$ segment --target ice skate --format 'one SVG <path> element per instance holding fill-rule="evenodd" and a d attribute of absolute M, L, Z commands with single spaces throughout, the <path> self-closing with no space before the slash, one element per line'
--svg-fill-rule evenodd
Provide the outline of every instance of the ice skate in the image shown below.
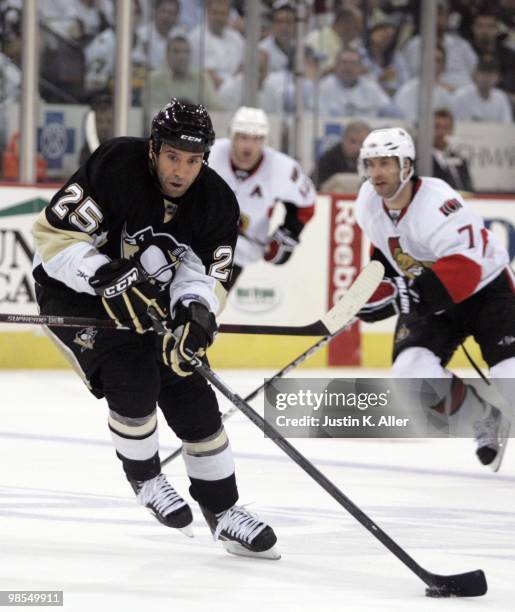
<path fill-rule="evenodd" d="M 503 415 L 501 411 L 487 402 L 483 401 L 485 409 L 485 417 L 479 420 L 475 421 L 473 426 L 475 438 L 478 446 L 476 453 L 481 463 L 488 466 L 492 471 L 497 472 L 500 468 L 507 444 L 510 428 L 510 423 Z"/>
<path fill-rule="evenodd" d="M 244 507 L 235 505 L 227 510 L 216 514 L 201 506 L 202 512 L 213 534 L 215 541 L 220 539 L 226 551 L 236 555 L 275 560 L 280 559 L 280 555 L 275 546 L 277 539 L 272 528 L 247 511 Z"/>
<path fill-rule="evenodd" d="M 193 533 L 191 525 L 193 521 L 192 511 L 186 501 L 180 496 L 167 480 L 164 474 L 160 474 L 152 479 L 144 481 L 129 480 L 135 492 L 139 503 L 149 509 L 156 519 L 165 525 L 172 528 L 178 529 L 188 537 L 193 537 Z"/>

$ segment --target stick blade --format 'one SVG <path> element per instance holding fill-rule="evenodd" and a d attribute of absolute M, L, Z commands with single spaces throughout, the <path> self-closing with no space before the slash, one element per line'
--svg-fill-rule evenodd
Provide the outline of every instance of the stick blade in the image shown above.
<path fill-rule="evenodd" d="M 358 276 L 347 292 L 327 313 L 322 319 L 322 321 L 331 336 L 347 324 L 360 310 L 372 295 L 384 276 L 384 267 L 379 261 L 370 261 Z"/>
<path fill-rule="evenodd" d="M 487 583 L 485 574 L 481 569 L 456 575 L 445 576 L 430 574 L 426 581 L 430 585 L 426 590 L 426 596 L 435 598 L 452 597 L 475 597 L 484 595 L 487 591 Z"/>

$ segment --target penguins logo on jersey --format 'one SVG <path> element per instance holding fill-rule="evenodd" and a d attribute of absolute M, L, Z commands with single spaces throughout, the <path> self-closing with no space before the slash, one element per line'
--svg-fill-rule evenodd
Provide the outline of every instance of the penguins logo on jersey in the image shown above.
<path fill-rule="evenodd" d="M 81 329 L 76 335 L 73 342 L 81 347 L 81 352 L 84 352 L 86 350 L 92 350 L 94 347 L 95 338 L 98 332 L 92 327 L 86 327 L 88 328 Z"/>
<path fill-rule="evenodd" d="M 125 225 L 122 232 L 122 256 L 129 258 L 138 253 L 140 261 L 150 278 L 154 278 L 160 282 L 169 285 L 178 267 L 185 256 L 188 249 L 187 245 L 178 243 L 171 234 L 161 233 L 155 233 L 153 228 L 149 226 L 132 234 L 128 233 Z"/>
<path fill-rule="evenodd" d="M 425 268 L 430 268 L 434 262 L 426 261 L 418 261 L 408 253 L 404 252 L 401 246 L 399 237 L 389 237 L 388 242 L 390 250 L 392 256 L 403 275 L 412 280 L 421 274 Z"/>
<path fill-rule="evenodd" d="M 410 334 L 410 331 L 408 327 L 404 324 L 402 324 L 399 328 L 395 337 L 394 341 L 396 344 L 401 342 L 407 338 Z"/>

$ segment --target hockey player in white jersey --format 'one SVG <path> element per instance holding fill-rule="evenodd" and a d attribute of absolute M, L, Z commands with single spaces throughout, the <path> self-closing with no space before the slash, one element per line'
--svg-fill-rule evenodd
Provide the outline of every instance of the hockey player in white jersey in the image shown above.
<path fill-rule="evenodd" d="M 235 193 L 240 207 L 240 226 L 231 281 L 232 287 L 245 266 L 263 259 L 277 266 L 287 262 L 300 240 L 300 235 L 305 225 L 313 215 L 316 195 L 314 185 L 295 160 L 265 144 L 269 131 L 269 123 L 264 110 L 250 107 L 240 107 L 230 122 L 230 138 L 217 139 L 211 150 L 209 165 L 223 177 Z M 274 207 L 279 201 L 283 203 L 286 212 L 283 223 L 270 235 L 270 220 Z"/>
<path fill-rule="evenodd" d="M 360 189 L 356 205 L 357 221 L 372 243 L 372 258 L 380 260 L 387 270 L 385 279 L 360 314 L 362 321 L 373 322 L 398 314 L 393 351 L 393 372 L 395 377 L 433 380 L 433 398 L 425 395 L 430 413 L 437 412 L 451 427 L 465 413 L 470 420 L 477 443 L 477 455 L 480 462 L 498 470 L 506 446 L 510 416 L 484 400 L 468 385 L 446 368 L 451 356 L 467 336 L 473 336 L 479 345 L 492 377 L 505 400 L 513 402 L 515 367 L 515 285 L 507 251 L 485 227 L 482 218 L 472 212 L 460 195 L 441 179 L 416 176 L 414 172 L 415 148 L 410 135 L 401 128 L 373 130 L 363 142 L 359 163 L 365 181 Z"/>

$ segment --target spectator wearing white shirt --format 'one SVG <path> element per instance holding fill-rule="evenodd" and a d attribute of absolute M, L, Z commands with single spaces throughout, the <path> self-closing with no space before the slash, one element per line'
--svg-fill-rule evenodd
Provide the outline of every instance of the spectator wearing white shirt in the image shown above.
<path fill-rule="evenodd" d="M 0 102 L 15 102 L 19 101 L 20 96 L 22 76 L 20 68 L 6 55 L 0 52 Z"/>
<path fill-rule="evenodd" d="M 294 50 L 295 24 L 295 8 L 292 3 L 284 0 L 276 0 L 273 5 L 273 14 L 270 34 L 263 39 L 259 44 L 259 48 L 268 54 L 268 71 L 271 72 L 287 69 L 291 66 Z"/>
<path fill-rule="evenodd" d="M 225 80 L 235 75 L 240 69 L 243 63 L 244 55 L 244 40 L 240 33 L 229 26 L 230 8 L 230 0 L 206 0 L 206 29 L 199 25 L 188 34 L 192 49 L 192 65 L 200 69 L 206 69 L 210 74 L 217 89 Z"/>
<path fill-rule="evenodd" d="M 104 92 L 112 90 L 114 85 L 114 76 L 116 53 L 116 35 L 115 30 L 111 27 L 104 30 L 99 34 L 84 48 L 85 70 L 84 85 L 89 98 L 97 92 Z M 132 42 L 132 76 L 133 102 L 136 102 L 143 84 L 143 65 L 145 61 L 141 43 L 138 42 L 138 31 L 142 18 L 142 6 L 140 0 L 132 0 L 134 31 Z"/>
<path fill-rule="evenodd" d="M 333 70 L 338 55 L 341 50 L 345 48 L 351 48 L 357 50 L 362 58 L 366 55 L 362 39 L 363 25 L 363 15 L 361 11 L 353 5 L 345 8 L 341 8 L 335 12 L 333 23 L 329 26 L 325 26 L 309 33 L 305 39 L 305 44 L 325 56 L 321 69 L 325 75 Z"/>
<path fill-rule="evenodd" d="M 296 89 L 295 76 L 291 70 L 284 69 L 269 73 L 264 82 L 263 87 L 263 92 L 264 102 L 262 108 L 266 111 L 270 113 L 280 114 L 284 112 L 291 113 L 295 111 Z M 304 64 L 301 84 L 303 92 L 304 110 L 312 110 L 314 106 L 315 90 L 315 86 L 316 80 L 319 74 L 319 68 L 323 56 L 307 46 L 304 49 Z"/>
<path fill-rule="evenodd" d="M 69 3 L 72 5 L 71 12 L 72 17 L 78 25 L 78 40 L 82 45 L 92 40 L 95 36 L 108 27 L 112 25 L 112 4 L 106 0 L 73 0 Z"/>
<path fill-rule="evenodd" d="M 9 105 L 19 101 L 20 97 L 22 76 L 21 71 L 11 60 L 7 55 L 0 53 L 0 149 L 3 150 L 5 146 L 7 135 L 7 110 Z"/>
<path fill-rule="evenodd" d="M 393 100 L 395 105 L 401 112 L 402 117 L 408 121 L 413 122 L 418 120 L 419 97 L 420 87 L 420 78 L 416 77 L 411 79 L 404 83 L 396 93 Z M 442 46 L 438 46 L 435 50 L 435 80 L 432 91 L 432 107 L 442 109 L 452 110 L 453 106 L 453 102 L 452 95 L 447 88 L 442 85 L 440 81 L 441 77 L 445 69 L 445 52 Z"/>
<path fill-rule="evenodd" d="M 369 74 L 373 75 L 384 90 L 388 95 L 393 96 L 399 88 L 409 77 L 409 70 L 403 55 L 395 49 L 397 29 L 393 22 L 385 18 L 381 18 L 372 25 L 368 32 L 366 48 L 366 54 L 363 59 L 363 63 Z"/>
<path fill-rule="evenodd" d="M 437 43 L 445 49 L 446 59 L 446 68 L 441 77 L 442 83 L 452 91 L 461 86 L 472 82 L 472 74 L 478 62 L 477 56 L 469 42 L 457 34 L 448 31 L 449 11 L 445 0 L 439 0 L 437 14 Z M 416 77 L 420 72 L 421 48 L 421 35 L 416 35 L 405 45 L 403 52 L 412 77 Z"/>
<path fill-rule="evenodd" d="M 350 117 L 355 116 L 379 116 L 388 111 L 391 101 L 389 97 L 373 79 L 361 76 L 363 69 L 359 53 L 350 49 L 341 51 L 337 56 L 334 72 L 321 79 L 319 93 L 321 115 Z"/>
<path fill-rule="evenodd" d="M 456 119 L 464 121 L 494 122 L 503 123 L 512 123 L 513 119 L 510 102 L 507 94 L 494 86 L 500 81 L 500 68 L 496 62 L 484 60 L 479 63 L 474 73 L 474 83 L 458 89 L 453 95 L 454 114 Z"/>
<path fill-rule="evenodd" d="M 59 35 L 67 39 L 76 41 L 81 44 L 85 44 L 90 41 L 98 34 L 111 24 L 113 13 L 113 4 L 108 0 L 39 0 L 37 4 L 40 17 L 44 24 Z"/>
<path fill-rule="evenodd" d="M 243 65 L 242 70 L 235 75 L 224 81 L 217 92 L 220 103 L 224 111 L 231 112 L 235 112 L 239 107 L 243 105 L 244 99 L 245 75 L 245 66 Z M 263 89 L 263 84 L 267 75 L 269 56 L 264 50 L 258 50 L 258 75 L 257 98 L 256 103 L 258 107 L 266 110 L 266 98 Z"/>
<path fill-rule="evenodd" d="M 166 66 L 166 52 L 168 37 L 174 27 L 178 27 L 181 6 L 179 0 L 156 0 L 155 8 L 153 19 L 150 23 L 143 24 L 136 29 L 138 42 L 135 52 L 135 56 L 150 69 L 155 70 Z"/>

